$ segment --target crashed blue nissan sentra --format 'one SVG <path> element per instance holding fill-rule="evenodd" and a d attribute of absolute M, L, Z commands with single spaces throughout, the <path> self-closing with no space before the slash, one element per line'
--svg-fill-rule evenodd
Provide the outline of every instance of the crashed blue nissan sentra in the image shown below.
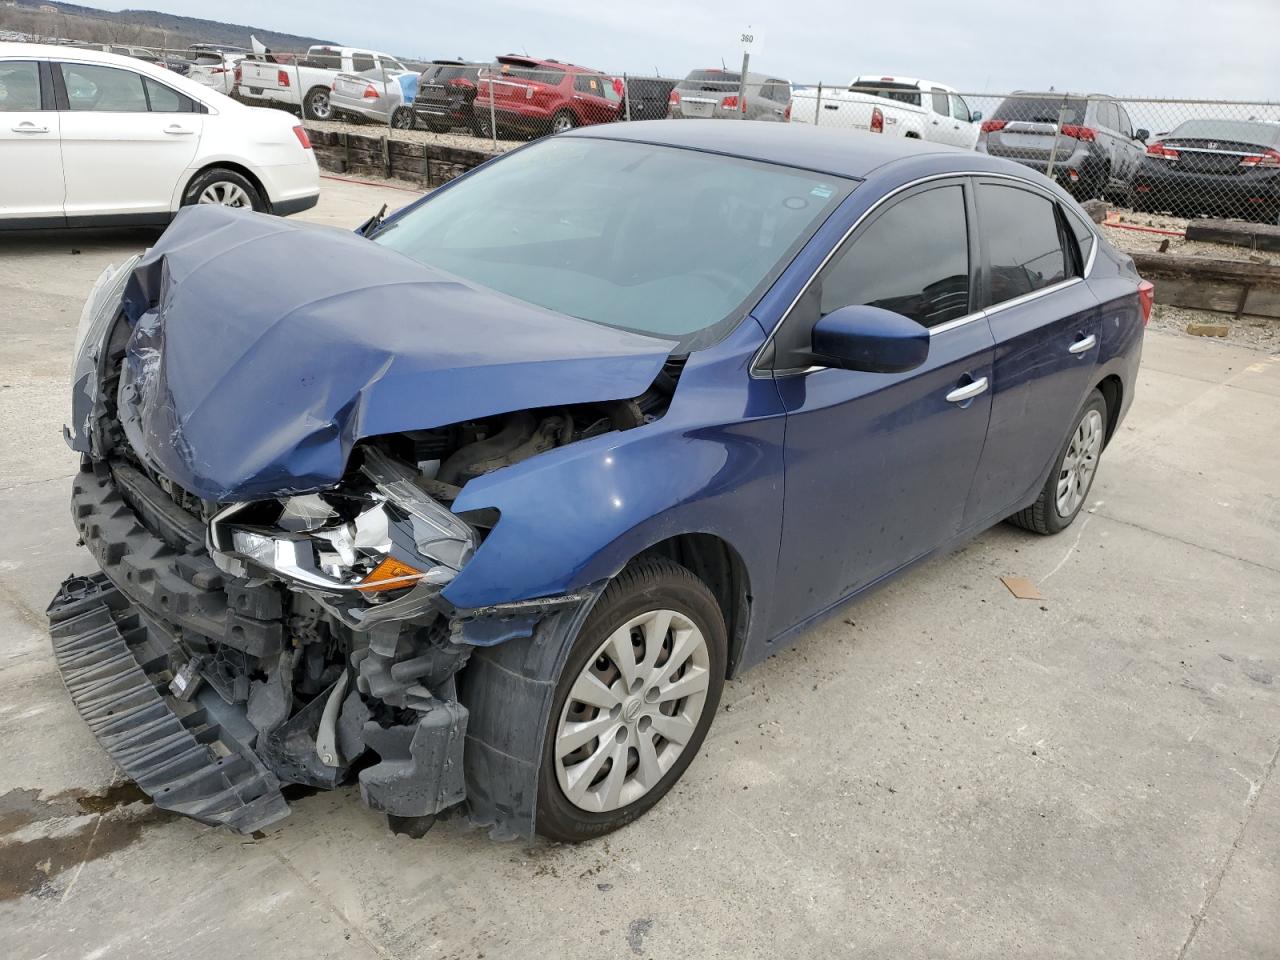
<path fill-rule="evenodd" d="M 83 457 L 73 491 L 73 519 L 102 573 L 67 579 L 49 608 L 54 649 L 70 695 L 108 752 L 159 806 L 240 831 L 256 830 L 288 814 L 283 786 L 359 783 L 362 799 L 400 831 L 420 835 L 438 816 L 460 812 L 504 835 L 589 839 L 632 821 L 666 794 L 694 757 L 714 716 L 724 680 L 773 654 L 842 602 L 1005 518 L 1042 535 L 1067 527 L 1084 504 L 1102 452 L 1131 402 L 1152 289 L 1057 185 L 1017 164 L 914 141 L 774 124 L 659 121 L 589 128 L 520 148 L 354 234 L 215 207 L 187 208 L 149 252 L 100 278 L 80 321 L 68 442 Z"/>

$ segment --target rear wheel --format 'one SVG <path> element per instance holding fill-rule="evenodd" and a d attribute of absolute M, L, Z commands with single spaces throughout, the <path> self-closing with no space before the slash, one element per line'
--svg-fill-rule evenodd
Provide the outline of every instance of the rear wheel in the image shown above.
<path fill-rule="evenodd" d="M 1095 475 L 1106 436 L 1107 405 L 1100 391 L 1094 390 L 1087 399 L 1035 503 L 1009 518 L 1010 523 L 1043 535 L 1057 533 L 1071 524 L 1085 503 Z"/>
<path fill-rule="evenodd" d="M 552 126 L 551 133 L 556 134 L 566 132 L 577 126 L 577 119 L 570 111 L 562 110 L 555 114 L 552 120 Z"/>
<path fill-rule="evenodd" d="M 267 213 L 267 205 L 257 187 L 240 173 L 226 168 L 212 168 L 193 178 L 184 195 L 183 205 L 207 204 L 249 209 Z"/>
<path fill-rule="evenodd" d="M 720 609 L 707 586 L 685 568 L 666 560 L 652 559 L 630 564 L 606 589 L 577 637 L 558 681 L 546 735 L 538 788 L 537 831 L 551 839 L 575 842 L 603 835 L 631 822 L 657 803 L 681 776 L 698 751 L 715 714 L 723 685 L 727 656 L 727 635 Z"/>

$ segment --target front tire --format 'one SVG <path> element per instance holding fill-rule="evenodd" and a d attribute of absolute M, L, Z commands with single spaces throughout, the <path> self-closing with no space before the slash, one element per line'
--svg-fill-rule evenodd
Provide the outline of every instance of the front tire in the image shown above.
<path fill-rule="evenodd" d="M 410 108 L 402 107 L 397 109 L 392 113 L 391 124 L 394 129 L 408 130 L 413 130 L 416 125 L 416 117 L 414 111 Z"/>
<path fill-rule="evenodd" d="M 269 212 L 267 204 L 256 186 L 243 175 L 233 170 L 216 167 L 205 171 L 195 177 L 188 186 L 183 199 L 183 206 L 202 204 L 220 205 L 236 208 L 251 209 L 258 212 Z"/>
<path fill-rule="evenodd" d="M 558 682 L 545 738 L 538 786 L 537 829 L 545 838 L 565 842 L 577 842 L 605 835 L 636 819 L 658 802 L 678 780 L 699 750 L 718 707 L 727 664 L 727 634 L 721 610 L 707 586 L 685 568 L 663 558 L 632 562 L 605 590 L 576 638 Z"/>
<path fill-rule="evenodd" d="M 1106 438 L 1107 407 L 1101 391 L 1094 389 L 1075 419 L 1074 424 L 1035 503 L 1010 517 L 1009 521 L 1015 525 L 1042 535 L 1056 534 L 1072 523 L 1087 500 Z"/>

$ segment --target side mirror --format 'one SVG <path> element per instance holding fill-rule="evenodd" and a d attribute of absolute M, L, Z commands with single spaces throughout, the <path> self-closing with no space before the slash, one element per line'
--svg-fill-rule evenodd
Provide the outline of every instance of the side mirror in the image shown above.
<path fill-rule="evenodd" d="M 971 111 L 970 118 L 971 122 L 977 122 L 982 120 L 983 116 L 983 112 L 979 110 L 980 111 Z"/>
<path fill-rule="evenodd" d="M 815 364 L 849 370 L 878 373 L 894 373 L 907 371 L 922 365 L 928 357 L 930 338 L 927 328 L 903 315 L 873 306 L 853 305 L 840 308 L 820 318 L 812 329 L 812 360 Z"/>
<path fill-rule="evenodd" d="M 1144 128 L 1138 128 L 1134 134 L 1134 139 L 1145 143 L 1151 135 L 1148 130 Z"/>

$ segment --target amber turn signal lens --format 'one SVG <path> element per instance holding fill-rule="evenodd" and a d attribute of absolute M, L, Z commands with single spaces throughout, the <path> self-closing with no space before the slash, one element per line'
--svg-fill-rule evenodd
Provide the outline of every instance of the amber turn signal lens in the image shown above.
<path fill-rule="evenodd" d="M 386 557 L 366 577 L 355 589 L 365 592 L 374 592 L 398 589 L 413 585 L 422 577 L 423 572 L 392 557 Z"/>

